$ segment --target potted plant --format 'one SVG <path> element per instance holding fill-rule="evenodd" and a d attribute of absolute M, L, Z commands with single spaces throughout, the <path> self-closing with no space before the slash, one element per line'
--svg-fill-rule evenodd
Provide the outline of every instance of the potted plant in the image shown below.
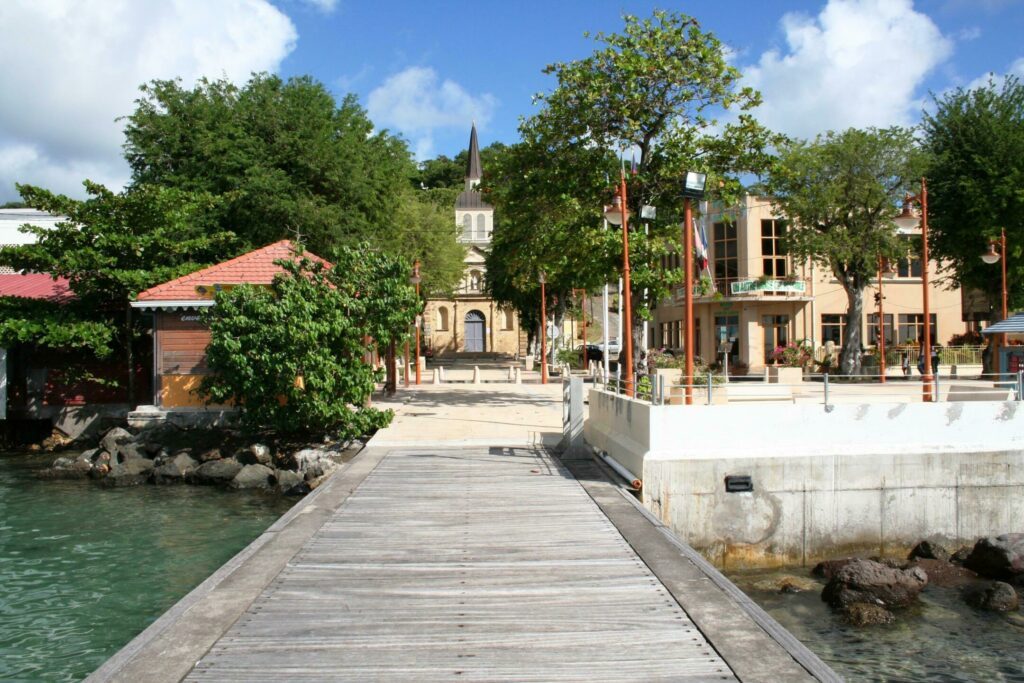
<path fill-rule="evenodd" d="M 768 367 L 768 378 L 770 383 L 795 384 L 803 381 L 803 369 L 811 360 L 811 354 L 807 345 L 803 341 L 799 342 L 791 342 L 783 346 L 776 347 L 771 356 L 771 359 L 775 364 Z"/>

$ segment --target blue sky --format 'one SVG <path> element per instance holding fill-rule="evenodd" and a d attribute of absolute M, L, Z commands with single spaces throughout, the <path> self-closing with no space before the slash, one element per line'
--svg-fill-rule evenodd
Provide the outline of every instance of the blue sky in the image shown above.
<path fill-rule="evenodd" d="M 89 3 L 72 0 L 2 0 L 0 8 L 0 152 L 0 201 L 15 198 L 13 182 L 30 182 L 79 196 L 84 177 L 118 188 L 129 178 L 120 150 L 123 139 L 117 117 L 130 113 L 138 85 L 151 79 L 180 77 L 188 86 L 202 75 L 244 81 L 250 72 L 266 70 L 286 75 L 311 74 L 339 95 L 355 92 L 378 126 L 401 133 L 420 157 L 455 154 L 466 145 L 470 120 L 477 119 L 482 143 L 515 141 L 518 118 L 532 113 L 531 95 L 553 87 L 553 79 L 540 73 L 547 63 L 585 57 L 596 45 L 582 33 L 620 30 L 623 11 L 646 17 L 656 7 L 690 13 L 731 48 L 733 62 L 765 97 L 758 115 L 771 128 L 802 137 L 840 127 L 916 123 L 929 92 L 978 83 L 987 73 L 1024 75 L 1024 0 L 698 0 L 657 3 L 567 0 L 501 2 L 308 0 L 99 0 Z"/>

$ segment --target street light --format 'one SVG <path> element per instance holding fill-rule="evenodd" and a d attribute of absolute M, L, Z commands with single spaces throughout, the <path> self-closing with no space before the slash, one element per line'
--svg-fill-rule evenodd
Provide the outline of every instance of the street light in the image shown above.
<path fill-rule="evenodd" d="M 933 402 L 932 387 L 933 381 L 931 359 L 931 334 L 929 300 L 929 261 L 927 188 L 926 179 L 921 177 L 921 192 L 917 195 L 908 193 L 905 198 L 902 212 L 894 221 L 901 230 L 909 230 L 920 224 L 922 244 L 922 277 L 923 319 L 923 337 L 921 349 L 923 354 L 922 393 L 923 402 Z M 918 203 L 921 208 L 921 215 L 920 220 L 915 216 L 911 208 L 911 203 Z"/>
<path fill-rule="evenodd" d="M 684 208 L 684 226 L 683 230 L 684 256 L 684 265 L 685 309 L 686 328 L 684 349 L 685 359 L 685 403 L 690 406 L 693 401 L 694 335 L 693 292 L 693 225 L 691 199 L 701 199 L 704 195 L 707 176 L 702 173 L 690 171 L 685 173 L 683 186 Z"/>
<path fill-rule="evenodd" d="M 619 194 L 614 197 L 612 206 L 605 210 L 605 218 L 614 225 L 621 225 L 623 232 L 623 299 L 620 303 L 622 326 L 625 357 L 620 366 L 624 365 L 623 384 L 626 395 L 632 397 L 634 393 L 633 378 L 632 318 L 631 313 L 631 288 L 628 231 L 628 222 L 629 214 L 628 210 L 626 181 L 624 169 L 620 169 L 620 183 L 618 189 Z"/>
<path fill-rule="evenodd" d="M 541 286 L 541 350 L 540 358 L 541 362 L 541 384 L 547 384 L 548 380 L 546 350 L 546 336 L 547 338 L 546 327 L 547 323 L 546 316 L 546 303 L 545 296 L 546 274 L 542 269 L 538 275 L 538 279 Z"/>
<path fill-rule="evenodd" d="M 878 259 L 878 293 L 876 294 L 878 307 L 878 334 L 877 343 L 879 351 L 880 384 L 886 382 L 886 345 L 884 318 L 884 305 L 883 276 L 888 277 L 892 277 L 893 273 L 890 265 L 887 259 L 880 256 Z"/>
<path fill-rule="evenodd" d="M 989 244 L 988 251 L 981 255 L 982 261 L 987 264 L 992 265 L 1002 260 L 1001 268 L 1002 272 L 1001 294 L 1002 296 L 1002 319 L 1006 320 L 1008 316 L 1007 260 L 1007 253 L 1005 229 L 1002 227 L 999 242 L 999 252 L 996 251 L 997 240 L 991 240 Z M 1001 336 L 1000 343 L 1003 346 L 1007 345 L 1007 336 L 1004 332 Z"/>
<path fill-rule="evenodd" d="M 415 322 L 415 351 L 416 385 L 421 385 L 420 348 L 420 330 L 422 323 L 422 314 L 417 314 Z M 420 264 L 418 259 L 414 261 L 412 274 L 410 278 L 410 283 L 414 285 L 416 290 L 417 306 L 417 310 L 420 306 L 420 284 L 422 279 L 419 272 Z"/>

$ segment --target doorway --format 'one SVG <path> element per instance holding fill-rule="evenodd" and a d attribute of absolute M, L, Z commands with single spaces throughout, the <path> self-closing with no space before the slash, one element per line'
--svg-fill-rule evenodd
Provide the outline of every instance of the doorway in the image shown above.
<path fill-rule="evenodd" d="M 465 331 L 465 335 L 464 352 L 480 353 L 485 351 L 485 317 L 480 311 L 472 310 L 466 314 L 464 321 Z"/>

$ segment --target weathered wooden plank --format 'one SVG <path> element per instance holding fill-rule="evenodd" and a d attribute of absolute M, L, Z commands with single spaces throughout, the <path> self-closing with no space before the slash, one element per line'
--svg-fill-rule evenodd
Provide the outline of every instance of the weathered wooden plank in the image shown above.
<path fill-rule="evenodd" d="M 431 453 L 410 450 L 390 453 L 302 549 L 246 613 L 201 660 L 186 680 L 498 680 L 535 681 L 632 679 L 686 681 L 735 680 L 728 666 L 577 482 L 544 452 L 512 449 L 466 449 Z"/>

